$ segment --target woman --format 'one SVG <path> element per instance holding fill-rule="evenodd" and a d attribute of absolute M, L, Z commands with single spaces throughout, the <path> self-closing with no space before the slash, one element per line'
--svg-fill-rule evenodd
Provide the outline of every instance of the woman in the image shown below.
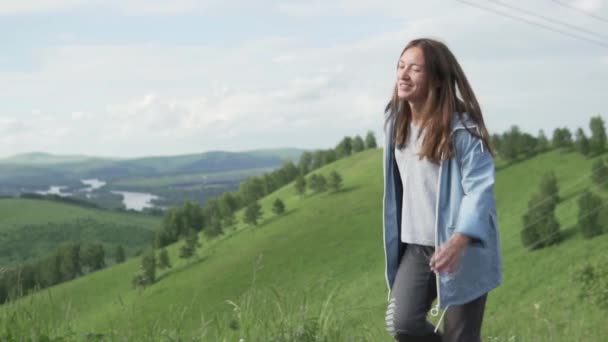
<path fill-rule="evenodd" d="M 397 79 L 392 98 L 386 109 L 386 137 L 384 153 L 384 186 L 383 216 L 386 265 L 386 279 L 389 291 L 386 318 L 387 330 L 398 341 L 480 341 L 480 332 L 487 293 L 503 282 L 494 191 L 494 162 L 488 134 L 478 102 L 456 58 L 443 43 L 430 39 L 412 40 L 404 49 L 397 64 Z M 436 328 L 426 320 L 429 309 L 434 316 L 440 309 L 444 309 Z M 442 335 L 437 332 L 445 313 L 445 322 Z M 437 299 L 435 308 L 431 309 L 432 302 Z"/>

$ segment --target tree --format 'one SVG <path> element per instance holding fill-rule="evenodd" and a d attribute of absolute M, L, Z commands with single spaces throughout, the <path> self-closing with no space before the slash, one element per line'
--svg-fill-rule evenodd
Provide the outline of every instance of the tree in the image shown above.
<path fill-rule="evenodd" d="M 343 138 L 341 142 L 336 146 L 336 151 L 338 158 L 341 158 L 346 157 L 351 155 L 352 151 L 352 138 L 347 136 Z"/>
<path fill-rule="evenodd" d="M 317 150 L 313 152 L 312 158 L 312 162 L 310 170 L 314 170 L 319 168 L 323 166 L 324 164 L 324 152 L 321 150 Z"/>
<path fill-rule="evenodd" d="M 208 226 L 205 230 L 204 232 L 207 237 L 212 238 L 221 235 L 223 232 L 223 228 L 220 220 L 218 219 L 214 219 Z M 234 214 L 229 218 L 225 218 L 225 224 L 234 218 L 235 221 Z"/>
<path fill-rule="evenodd" d="M 260 204 L 256 201 L 248 205 L 245 212 L 244 219 L 245 224 L 256 225 L 258 224 L 258 220 L 262 215 L 263 213 Z"/>
<path fill-rule="evenodd" d="M 122 245 L 118 245 L 116 248 L 114 255 L 115 262 L 118 264 L 124 262 L 126 258 L 124 248 L 123 249 Z"/>
<path fill-rule="evenodd" d="M 155 242 L 156 247 L 160 248 L 165 246 L 171 243 L 176 242 L 184 230 L 184 223 L 181 216 L 178 208 L 170 208 L 166 213 L 164 217 L 160 228 L 156 235 Z"/>
<path fill-rule="evenodd" d="M 229 227 L 233 226 L 236 222 L 236 217 L 234 213 L 229 213 L 224 216 L 224 219 L 223 224 L 225 227 Z M 214 228 L 216 228 L 215 226 Z"/>
<path fill-rule="evenodd" d="M 567 148 L 572 146 L 572 137 L 571 133 L 568 128 L 563 127 L 565 128 L 556 128 L 554 131 L 552 140 L 552 144 L 554 148 Z"/>
<path fill-rule="evenodd" d="M 544 175 L 541 181 L 540 188 L 540 193 L 543 198 L 550 198 L 553 203 L 555 207 L 560 200 L 559 191 L 559 187 L 557 179 L 554 172 L 549 172 Z"/>
<path fill-rule="evenodd" d="M 82 275 L 81 263 L 80 256 L 80 250 L 81 246 L 79 242 L 67 242 L 59 249 L 60 261 L 61 259 L 60 266 L 61 280 L 64 281 L 70 280 Z"/>
<path fill-rule="evenodd" d="M 369 132 L 368 130 L 365 140 L 365 145 L 366 149 L 376 148 L 377 146 L 376 139 L 374 133 L 370 130 Z"/>
<path fill-rule="evenodd" d="M 262 179 L 254 176 L 249 178 L 242 183 L 239 190 L 240 195 L 244 202 L 245 203 L 250 203 L 259 199 L 266 194 L 264 183 Z"/>
<path fill-rule="evenodd" d="M 308 173 L 311 169 L 312 159 L 312 153 L 310 152 L 303 152 L 300 156 L 298 167 L 300 174 L 304 175 Z"/>
<path fill-rule="evenodd" d="M 540 194 L 535 194 L 528 203 L 528 211 L 522 216 L 523 224 L 523 228 L 521 232 L 521 237 L 523 245 L 527 248 L 531 250 L 542 248 L 559 242 L 561 238 L 560 226 L 555 216 L 555 206 L 554 201 L 550 198 L 545 197 Z"/>
<path fill-rule="evenodd" d="M 342 186 L 342 178 L 340 174 L 336 171 L 332 171 L 330 174 L 329 179 L 329 187 L 335 192 L 339 191 Z"/>
<path fill-rule="evenodd" d="M 510 129 L 509 131 L 504 133 L 500 143 L 501 148 L 500 153 L 503 158 L 508 161 L 513 161 L 517 159 L 519 152 L 520 141 L 521 133 L 518 126 L 514 125 Z"/>
<path fill-rule="evenodd" d="M 188 259 L 196 254 L 196 250 L 200 245 L 198 239 L 198 234 L 194 231 L 190 231 L 186 238 L 184 240 L 184 244 L 180 247 L 179 254 L 180 258 Z"/>
<path fill-rule="evenodd" d="M 549 172 L 544 175 L 540 184 L 540 192 L 532 196 L 528 203 L 528 210 L 522 217 L 524 226 L 521 232 L 521 238 L 524 246 L 532 250 L 555 244 L 561 240 L 560 226 L 555 216 L 555 211 L 557 204 L 560 200 L 559 193 L 559 187 L 554 172 Z"/>
<path fill-rule="evenodd" d="M 592 117 L 590 121 L 591 139 L 590 138 L 591 151 L 595 154 L 600 154 L 605 151 L 606 141 L 607 140 L 605 127 L 603 119 L 599 115 L 595 117 Z"/>
<path fill-rule="evenodd" d="M 167 250 L 164 248 L 162 248 L 159 254 L 158 263 L 158 268 L 162 270 L 163 269 L 167 268 L 171 268 L 172 266 L 170 262 L 170 259 Z"/>
<path fill-rule="evenodd" d="M 335 150 L 333 149 L 327 149 L 324 153 L 323 158 L 324 156 L 324 165 L 326 165 L 333 162 L 337 160 L 337 156 Z"/>
<path fill-rule="evenodd" d="M 60 268 L 61 258 L 57 250 L 56 252 L 45 258 L 40 262 L 39 267 L 40 280 L 41 286 L 45 288 L 57 284 L 61 282 L 61 272 Z"/>
<path fill-rule="evenodd" d="M 592 165 L 591 179 L 594 184 L 603 189 L 608 189 L 608 168 L 606 164 L 602 159 L 597 159 Z"/>
<path fill-rule="evenodd" d="M 365 144 L 361 136 L 359 135 L 357 135 L 352 141 L 352 152 L 355 153 L 359 152 L 365 149 Z"/>
<path fill-rule="evenodd" d="M 307 183 L 305 177 L 301 174 L 299 174 L 296 179 L 295 182 L 294 186 L 296 190 L 297 194 L 302 195 L 305 193 Z"/>
<path fill-rule="evenodd" d="M 326 191 L 327 186 L 327 182 L 324 176 L 322 175 L 314 174 L 310 176 L 308 183 L 312 191 L 317 193 Z"/>
<path fill-rule="evenodd" d="M 590 141 L 589 140 L 586 136 L 582 128 L 578 128 L 576 132 L 576 134 L 575 145 L 578 151 L 585 156 L 589 155 L 591 151 Z"/>
<path fill-rule="evenodd" d="M 498 134 L 493 134 L 491 137 L 491 144 L 494 150 L 499 152 L 500 153 L 502 146 L 501 144 L 502 142 L 501 136 Z"/>
<path fill-rule="evenodd" d="M 579 209 L 577 226 L 585 238 L 590 238 L 602 234 L 602 226 L 599 221 L 600 213 L 600 209 L 602 206 L 602 198 L 594 194 L 590 190 L 586 190 L 579 198 L 578 203 Z"/>
<path fill-rule="evenodd" d="M 102 244 L 86 244 L 80 251 L 80 257 L 82 266 L 87 267 L 89 272 L 93 272 L 101 269 L 105 267 L 105 252 Z"/>
<path fill-rule="evenodd" d="M 274 201 L 273 206 L 273 211 L 276 215 L 280 215 L 285 212 L 285 206 L 283 202 L 280 198 L 278 198 Z"/>
<path fill-rule="evenodd" d="M 524 154 L 525 157 L 532 157 L 537 153 L 538 149 L 538 142 L 536 138 L 531 135 L 527 133 L 523 133 L 519 138 L 518 145 L 518 153 Z"/>
<path fill-rule="evenodd" d="M 186 201 L 182 206 L 178 214 L 182 217 L 183 224 L 182 231 L 180 231 L 181 234 L 185 233 L 190 230 L 201 231 L 204 224 L 204 218 L 203 213 L 201 207 L 197 204 L 191 201 Z"/>
<path fill-rule="evenodd" d="M 145 284 L 151 284 L 155 282 L 156 278 L 156 258 L 153 250 L 148 250 L 143 256 L 141 262 L 141 266 L 145 280 Z"/>
<path fill-rule="evenodd" d="M 549 147 L 550 144 L 548 139 L 545 134 L 543 130 L 541 129 L 538 134 L 537 139 L 537 148 L 538 152 L 543 152 L 548 150 L 550 146 Z"/>

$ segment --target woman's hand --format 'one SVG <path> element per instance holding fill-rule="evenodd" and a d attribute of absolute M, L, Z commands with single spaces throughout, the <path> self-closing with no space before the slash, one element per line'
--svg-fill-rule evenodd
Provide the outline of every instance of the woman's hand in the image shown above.
<path fill-rule="evenodd" d="M 430 261 L 430 266 L 433 271 L 437 273 L 453 273 L 457 268 L 461 257 L 471 240 L 470 238 L 465 235 L 458 233 L 456 233 L 443 245 L 437 248 Z"/>

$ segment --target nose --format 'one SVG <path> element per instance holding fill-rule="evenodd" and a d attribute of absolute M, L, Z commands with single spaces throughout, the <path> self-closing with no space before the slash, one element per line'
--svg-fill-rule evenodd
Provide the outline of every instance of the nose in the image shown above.
<path fill-rule="evenodd" d="M 398 70 L 397 74 L 399 79 L 405 80 L 409 80 L 409 75 L 406 71 L 406 68 L 402 68 L 404 69 L 398 69 Z"/>

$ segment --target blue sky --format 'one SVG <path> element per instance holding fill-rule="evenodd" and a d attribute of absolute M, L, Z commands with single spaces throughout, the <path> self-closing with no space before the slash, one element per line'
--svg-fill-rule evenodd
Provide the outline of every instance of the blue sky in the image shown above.
<path fill-rule="evenodd" d="M 549 134 L 558 126 L 587 128 L 590 116 L 600 114 L 607 118 L 606 88 L 608 81 L 608 24 L 546 0 L 508 2 L 515 6 L 597 33 L 606 46 L 599 46 L 487 12 L 455 0 L 403 1 L 348 0 L 322 1 L 244 1 L 182 0 L 166 1 L 122 0 L 26 0 L 0 2 L 0 41 L 4 49 L 0 57 L 0 157 L 31 151 L 125 157 L 195 153 L 210 150 L 245 150 L 270 147 L 331 148 L 345 135 L 365 134 L 368 129 L 382 137 L 382 110 L 393 88 L 395 63 L 403 46 L 414 37 L 427 36 L 444 40 L 460 61 L 480 101 L 491 133 L 504 131 L 514 124 L 535 135 L 542 128 Z M 584 11 L 608 18 L 608 5 L 602 0 L 562 1 Z M 539 21 L 485 0 L 466 0 L 473 3 Z M 571 29 L 544 22 L 565 31 Z"/>

